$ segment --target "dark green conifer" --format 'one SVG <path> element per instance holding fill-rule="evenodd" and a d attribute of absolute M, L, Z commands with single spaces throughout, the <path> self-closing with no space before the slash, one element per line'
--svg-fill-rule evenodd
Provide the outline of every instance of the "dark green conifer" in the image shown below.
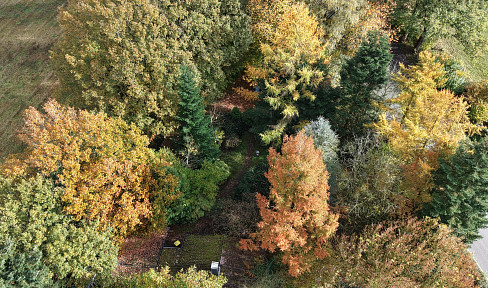
<path fill-rule="evenodd" d="M 390 51 L 390 45 L 387 37 L 377 31 L 375 32 L 370 32 L 358 50 L 354 57 L 345 62 L 340 73 L 341 77 L 339 93 L 340 94 L 334 115 L 331 120 L 334 127 L 342 140 L 349 139 L 354 135 L 359 136 L 363 136 L 366 130 L 366 125 L 370 124 L 377 120 L 379 110 L 376 104 L 382 100 L 374 91 L 387 81 L 389 64 L 392 58 Z"/>
<path fill-rule="evenodd" d="M 459 146 L 455 154 L 448 159 L 442 159 L 439 161 L 440 167 L 434 174 L 434 182 L 436 186 L 432 193 L 432 201 L 424 206 L 423 213 L 428 216 L 433 217 L 440 217 L 442 222 L 451 226 L 459 236 L 464 237 L 466 242 L 470 243 L 479 238 L 478 230 L 488 226 L 488 219 L 486 218 L 488 211 L 488 139 L 484 138 L 478 142 L 466 141 Z"/>
<path fill-rule="evenodd" d="M 203 99 L 201 95 L 200 87 L 197 82 L 195 70 L 187 62 L 181 65 L 180 72 L 178 93 L 180 100 L 177 120 L 178 119 L 181 126 L 179 138 L 179 142 L 182 147 L 182 155 L 187 165 L 191 164 L 194 155 L 196 155 L 196 160 L 201 163 L 205 160 L 214 161 L 220 156 L 220 151 L 216 144 L 214 133 L 209 115 L 205 115 Z"/>

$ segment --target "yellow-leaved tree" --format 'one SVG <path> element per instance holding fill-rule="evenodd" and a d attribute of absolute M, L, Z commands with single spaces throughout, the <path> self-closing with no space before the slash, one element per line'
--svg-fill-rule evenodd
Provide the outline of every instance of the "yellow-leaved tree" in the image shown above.
<path fill-rule="evenodd" d="M 401 65 L 401 69 L 395 80 L 398 84 L 401 91 L 398 97 L 387 100 L 388 107 L 383 107 L 383 113 L 374 125 L 378 132 L 387 138 L 392 149 L 397 152 L 403 162 L 404 179 L 406 196 L 410 205 L 407 210 L 419 208 L 422 203 L 431 200 L 429 191 L 432 186 L 431 171 L 438 168 L 438 158 L 442 156 L 448 156 L 454 153 L 459 142 L 466 137 L 466 133 L 471 135 L 480 131 L 482 128 L 469 122 L 468 111 L 469 106 L 462 97 L 456 97 L 450 90 L 439 90 L 445 82 L 443 65 L 435 61 L 435 56 L 427 52 L 422 52 L 419 56 L 419 63 L 408 68 Z"/>
<path fill-rule="evenodd" d="M 260 135 L 265 143 L 279 141 L 287 125 L 293 118 L 298 116 L 296 101 L 303 98 L 313 101 L 315 99 L 314 90 L 327 76 L 336 75 L 332 78 L 338 78 L 338 71 L 345 56 L 351 56 L 358 49 L 363 38 L 367 35 L 368 31 L 377 30 L 389 31 L 386 16 L 390 8 L 387 4 L 375 4 L 365 0 L 346 1 L 342 0 L 325 0 L 309 1 L 287 0 L 250 0 L 248 6 L 248 10 L 253 22 L 252 31 L 259 47 L 260 56 L 247 66 L 246 77 L 253 85 L 259 84 L 265 92 L 264 100 L 268 102 L 272 109 L 280 111 L 282 115 L 281 120 L 271 129 Z"/>
<path fill-rule="evenodd" d="M 295 105 L 296 101 L 301 98 L 307 98 L 313 101 L 314 97 L 310 89 L 317 86 L 323 80 L 323 72 L 312 66 L 321 60 L 324 50 L 322 39 L 323 32 L 314 15 L 310 13 L 309 9 L 306 4 L 289 0 L 281 1 L 275 0 L 269 1 L 253 0 L 249 2 L 248 8 L 253 21 L 253 32 L 259 43 L 262 60 L 247 69 L 247 76 L 255 83 L 262 83 L 267 93 L 265 99 L 273 109 L 281 111 L 282 118 L 274 128 L 262 134 L 263 141 L 269 143 L 280 139 L 285 128 L 292 118 L 298 115 L 298 111 Z"/>
<path fill-rule="evenodd" d="M 20 137 L 27 147 L 24 152 L 10 157 L 1 168 L 3 174 L 10 177 L 17 175 L 32 177 L 39 175 L 53 179 L 55 184 L 64 188 L 62 199 L 65 204 L 64 209 L 66 213 L 74 215 L 76 220 L 86 219 L 99 221 L 100 228 L 113 227 L 115 234 L 119 239 L 135 229 L 139 225 L 149 221 L 153 211 L 152 204 L 157 206 L 158 225 L 165 225 L 164 212 L 165 204 L 174 198 L 173 193 L 177 184 L 175 177 L 165 173 L 165 167 L 171 164 L 156 157 L 154 151 L 148 147 L 149 140 L 135 124 L 130 125 L 119 119 L 108 118 L 104 113 L 93 114 L 85 111 L 59 105 L 55 100 L 49 100 L 44 106 L 45 114 L 32 107 L 26 110 L 24 124 Z"/>

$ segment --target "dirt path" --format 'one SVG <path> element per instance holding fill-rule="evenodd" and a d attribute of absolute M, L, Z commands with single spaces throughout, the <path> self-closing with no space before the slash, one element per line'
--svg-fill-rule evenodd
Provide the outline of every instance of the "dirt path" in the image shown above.
<path fill-rule="evenodd" d="M 232 178 L 227 181 L 225 185 L 219 193 L 219 199 L 224 198 L 230 198 L 242 178 L 248 169 L 250 165 L 255 152 L 255 139 L 253 134 L 250 134 L 249 144 L 247 149 L 246 154 L 245 160 L 239 172 Z"/>

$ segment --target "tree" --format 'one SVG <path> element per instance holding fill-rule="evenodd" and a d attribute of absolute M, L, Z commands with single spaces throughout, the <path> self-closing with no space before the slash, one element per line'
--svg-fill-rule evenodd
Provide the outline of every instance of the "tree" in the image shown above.
<path fill-rule="evenodd" d="M 485 122 L 488 122 L 488 81 L 483 81 L 476 83 L 470 83 L 466 88 L 465 96 L 467 100 L 471 105 L 469 115 L 471 121 L 475 124 L 481 125 Z"/>
<path fill-rule="evenodd" d="M 423 0 L 396 0 L 396 5 L 394 11 L 391 15 L 391 21 L 393 25 L 401 28 L 404 37 L 412 40 L 418 53 L 423 47 L 428 47 L 441 38 L 454 38 L 470 52 L 473 54 L 485 51 L 488 47 L 488 42 L 485 35 L 488 31 L 488 17 L 485 12 L 488 7 L 488 3 L 482 0 L 462 1 L 436 0 L 437 1 Z"/>
<path fill-rule="evenodd" d="M 466 245 L 458 238 L 452 232 L 447 226 L 440 224 L 434 219 L 427 218 L 423 220 L 411 219 L 395 221 L 388 224 L 383 224 L 368 226 L 360 235 L 343 236 L 334 241 L 334 251 L 331 256 L 322 262 L 320 267 L 314 275 L 316 279 L 320 279 L 320 284 L 340 283 L 357 287 L 479 287 L 484 275 L 480 273 L 471 253 L 467 249 Z"/>
<path fill-rule="evenodd" d="M 388 3 L 384 3 L 380 1 L 355 0 L 351 1 L 339 0 L 309 0 L 310 10 L 315 14 L 321 25 L 325 33 L 325 37 L 327 54 L 335 58 L 337 57 L 354 55 L 361 44 L 363 38 L 371 31 L 380 30 L 391 38 L 393 38 L 395 32 L 390 29 L 387 17 L 392 8 Z"/>
<path fill-rule="evenodd" d="M 171 26 L 170 20 L 161 13 L 157 5 L 149 0 L 115 0 L 110 2 L 99 0 L 70 0 L 66 6 L 60 10 L 59 21 L 63 34 L 61 39 L 55 46 L 51 54 L 56 73 L 60 81 L 58 94 L 69 104 L 92 110 L 102 111 L 111 116 L 121 117 L 125 120 L 136 125 L 149 135 L 169 135 L 176 127 L 175 118 L 177 99 L 172 89 L 178 71 L 177 66 L 181 58 L 189 56 L 181 49 L 173 30 L 166 28 Z"/>
<path fill-rule="evenodd" d="M 311 88 L 316 87 L 323 80 L 323 73 L 312 65 L 319 62 L 323 54 L 324 47 L 322 42 L 323 32 L 314 16 L 310 14 L 308 7 L 304 4 L 291 1 L 268 1 L 256 0 L 249 2 L 248 6 L 253 22 L 253 32 L 259 42 L 259 49 L 262 54 L 263 58 L 255 67 L 248 67 L 247 71 L 248 77 L 257 83 L 261 83 L 266 93 L 264 98 L 274 110 L 279 110 L 283 117 L 274 128 L 261 134 L 263 141 L 268 143 L 279 140 L 287 125 L 294 117 L 299 116 L 295 102 L 301 98 L 313 100 L 315 96 L 311 93 Z"/>
<path fill-rule="evenodd" d="M 14 256 L 6 263 L 12 270 L 5 270 L 1 271 L 2 278 L 22 274 L 23 277 L 12 279 L 16 283 L 21 284 L 34 276 L 40 281 L 47 271 L 49 276 L 45 280 L 53 277 L 64 281 L 70 278 L 80 279 L 92 277 L 96 274 L 107 275 L 117 266 L 117 259 L 118 247 L 112 243 L 112 239 L 109 230 L 102 232 L 97 229 L 97 224 L 83 221 L 79 222 L 73 217 L 63 213 L 63 202 L 61 198 L 63 192 L 63 188 L 55 186 L 52 180 L 38 176 L 28 180 L 10 179 L 0 177 L 0 245 L 14 250 Z M 12 262 L 13 259 L 26 261 L 24 267 L 21 262 Z M 25 271 L 27 267 L 34 269 Z M 31 255 L 25 254 L 32 251 Z"/>
<path fill-rule="evenodd" d="M 213 129 L 211 125 L 210 117 L 205 115 L 204 108 L 203 99 L 200 93 L 200 88 L 196 81 L 196 76 L 188 64 L 182 64 L 180 73 L 178 94 L 180 98 L 179 107 L 177 117 L 181 128 L 179 137 L 181 146 L 184 147 L 184 152 L 186 165 L 190 167 L 191 149 L 195 149 L 200 161 L 206 160 L 213 161 L 217 159 L 220 154 L 220 150 L 216 145 Z"/>
<path fill-rule="evenodd" d="M 422 214 L 432 217 L 440 217 L 441 222 L 449 225 L 459 237 L 463 237 L 468 244 L 479 238 L 478 230 L 488 226 L 488 221 L 486 218 L 488 211 L 488 140 L 484 138 L 478 142 L 465 141 L 459 146 L 455 154 L 447 159 L 440 159 L 439 169 L 434 172 L 434 181 L 435 187 L 432 192 L 432 202 L 426 204 Z"/>
<path fill-rule="evenodd" d="M 52 284 L 48 276 L 48 268 L 42 262 L 42 252 L 37 247 L 30 251 L 25 251 L 18 249 L 16 243 L 11 238 L 7 236 L 5 231 L 2 231 L 4 237 L 0 241 L 0 286 L 7 288 L 24 287 L 29 288 L 48 287 Z"/>
<path fill-rule="evenodd" d="M 172 185 L 172 177 L 156 166 L 169 166 L 169 163 L 155 157 L 153 150 L 148 148 L 149 140 L 135 125 L 129 125 L 120 119 L 110 119 L 105 113 L 93 114 L 86 111 L 61 106 L 53 99 L 44 104 L 45 115 L 32 107 L 25 111 L 24 125 L 20 137 L 27 147 L 22 154 L 12 156 L 3 167 L 3 175 L 23 175 L 29 177 L 40 175 L 53 179 L 57 185 L 64 187 L 62 199 L 66 204 L 63 211 L 75 216 L 76 220 L 87 219 L 99 219 L 101 228 L 112 226 L 117 237 L 123 237 L 152 216 L 152 206 L 149 198 L 163 198 L 169 201 L 175 197 L 170 191 L 156 189 L 161 183 L 168 179 L 167 185 Z M 157 174 L 153 166 L 159 169 Z"/>
<path fill-rule="evenodd" d="M 343 145 L 339 155 L 341 171 L 337 177 L 337 189 L 331 196 L 334 205 L 338 206 L 343 213 L 340 222 L 343 231 L 361 231 L 366 225 L 377 224 L 397 216 L 401 214 L 399 208 L 404 200 L 404 196 L 400 188 L 401 180 L 401 163 L 392 150 L 388 148 L 382 139 L 372 134 L 361 137 L 357 137 Z"/>
<path fill-rule="evenodd" d="M 340 83 L 340 96 L 336 104 L 335 111 L 332 120 L 342 140 L 348 139 L 352 139 L 353 135 L 361 136 L 365 134 L 367 129 L 367 125 L 377 121 L 379 113 L 378 105 L 382 100 L 375 92 L 381 85 L 386 83 L 387 79 L 389 64 L 392 58 L 388 38 L 377 31 L 369 33 L 362 43 L 355 55 L 343 64 L 340 74 L 341 78 Z"/>
<path fill-rule="evenodd" d="M 418 64 L 407 68 L 401 65 L 401 69 L 395 80 L 398 84 L 401 91 L 398 97 L 387 100 L 387 104 L 391 105 L 391 109 L 385 106 L 378 122 L 373 125 L 381 135 L 385 136 L 393 149 L 404 163 L 403 168 L 403 175 L 405 184 L 404 191 L 410 194 L 408 198 L 413 201 L 412 205 L 417 208 L 421 203 L 431 201 L 429 191 L 432 187 L 431 171 L 438 168 L 438 157 L 443 156 L 448 156 L 453 154 L 459 142 L 465 138 L 467 133 L 471 135 L 480 131 L 481 128 L 469 122 L 468 113 L 469 106 L 461 97 L 457 97 L 448 90 L 437 90 L 445 84 L 444 71 L 441 63 L 436 62 L 433 55 L 422 51 Z"/>
<path fill-rule="evenodd" d="M 219 189 L 219 185 L 223 183 L 230 175 L 229 167 L 223 161 L 217 160 L 213 162 L 208 161 L 204 161 L 202 165 L 199 169 L 192 169 L 183 165 L 169 150 L 161 150 L 162 158 L 173 163 L 172 167 L 167 171 L 178 178 L 178 185 L 177 189 L 180 193 L 179 197 L 167 207 L 167 223 L 170 225 L 178 223 L 190 223 L 195 221 L 204 216 L 204 213 L 210 211 L 214 205 Z"/>
<path fill-rule="evenodd" d="M 312 137 L 314 142 L 314 146 L 322 151 L 322 155 L 325 166 L 330 175 L 328 182 L 331 191 L 335 191 L 337 187 L 336 186 L 336 182 L 338 174 L 340 170 L 339 161 L 337 154 L 339 149 L 339 140 L 336 134 L 332 129 L 330 125 L 328 120 L 320 116 L 316 120 L 312 121 L 308 125 L 304 127 L 304 132 L 307 136 Z"/>
<path fill-rule="evenodd" d="M 313 139 L 301 132 L 295 136 L 285 136 L 281 154 L 270 148 L 268 156 L 270 167 L 266 176 L 271 185 L 269 199 L 257 192 L 256 197 L 262 221 L 258 223 L 259 231 L 250 235 L 252 239 L 241 239 L 240 244 L 243 249 L 250 250 L 264 249 L 273 252 L 280 251 L 282 255 L 282 262 L 287 265 L 289 273 L 295 277 L 309 270 L 310 266 L 314 260 L 324 258 L 328 254 L 326 249 L 327 239 L 333 235 L 338 225 L 338 216 L 329 211 L 327 186 L 328 173 L 322 160 L 322 153 L 313 146 Z"/>
<path fill-rule="evenodd" d="M 222 92 L 234 81 L 236 76 L 243 71 L 243 59 L 252 41 L 250 17 L 242 10 L 240 0 L 190 0 L 186 1 L 172 0 L 158 0 L 157 2 L 162 14 L 169 19 L 168 31 L 172 31 L 175 40 L 185 52 L 191 55 L 191 60 L 196 66 L 201 75 L 202 95 L 208 102 L 222 97 Z M 178 77 L 178 73 L 173 76 Z"/>
<path fill-rule="evenodd" d="M 193 60 L 202 75 L 204 94 L 210 100 L 217 98 L 240 69 L 238 63 L 251 42 L 250 18 L 242 12 L 238 0 L 185 1 L 157 0 L 115 0 L 111 1 L 97 0 L 70 0 L 65 8 L 61 8 L 59 20 L 64 35 L 52 51 L 52 58 L 57 76 L 60 80 L 59 96 L 68 98 L 68 103 L 83 108 L 104 112 L 111 116 L 121 117 L 128 122 L 134 123 L 149 136 L 158 135 L 168 136 L 177 128 L 175 116 L 178 102 L 176 94 L 180 63 L 185 59 Z"/>

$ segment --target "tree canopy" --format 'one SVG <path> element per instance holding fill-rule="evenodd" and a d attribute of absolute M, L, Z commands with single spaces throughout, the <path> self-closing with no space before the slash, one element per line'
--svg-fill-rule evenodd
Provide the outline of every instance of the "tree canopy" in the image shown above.
<path fill-rule="evenodd" d="M 383 107 L 383 113 L 374 125 L 379 133 L 387 138 L 393 150 L 396 151 L 405 164 L 404 169 L 404 176 L 406 185 L 405 190 L 411 193 L 410 198 L 417 204 L 431 201 L 429 191 L 432 187 L 431 176 L 432 170 L 438 168 L 438 157 L 443 156 L 453 155 L 459 142 L 465 138 L 467 134 L 471 135 L 480 131 L 481 127 L 471 124 L 468 117 L 468 105 L 462 97 L 457 97 L 448 90 L 437 90 L 445 83 L 444 72 L 441 63 L 436 62 L 433 55 L 422 51 L 418 64 L 407 68 L 400 64 L 401 69 L 395 80 L 398 84 L 401 91 L 399 95 L 386 101 L 391 107 Z"/>
<path fill-rule="evenodd" d="M 156 159 L 154 152 L 148 147 L 149 139 L 134 125 L 129 125 L 120 119 L 109 118 L 104 113 L 92 114 L 84 110 L 77 110 L 73 108 L 60 106 L 55 100 L 50 100 L 44 106 L 45 114 L 32 107 L 25 111 L 25 122 L 20 137 L 27 146 L 25 153 L 12 156 L 3 167 L 3 175 L 24 175 L 28 177 L 39 175 L 54 179 L 56 184 L 65 188 L 61 197 L 66 204 L 64 210 L 69 214 L 74 215 L 77 220 L 86 219 L 98 219 L 101 227 L 113 226 L 115 235 L 124 236 L 153 215 L 150 197 L 161 197 L 168 200 L 174 198 L 170 191 L 155 189 L 160 183 L 159 178 L 170 186 L 175 184 L 171 175 L 153 173 L 152 167 L 170 165 L 162 159 Z M 168 193 L 162 196 L 157 193 Z"/>
<path fill-rule="evenodd" d="M 42 287 L 43 284 L 52 287 L 51 279 L 55 277 L 61 280 L 67 280 L 72 277 L 76 279 L 88 277 L 92 277 L 96 274 L 107 275 L 116 267 L 118 247 L 113 244 L 110 230 L 102 232 L 97 229 L 96 223 L 80 222 L 73 217 L 63 213 L 63 203 L 61 199 L 63 188 L 57 187 L 52 180 L 38 176 L 29 180 L 9 179 L 0 177 L 0 246 L 5 247 L 9 240 L 13 243 L 14 254 L 21 257 L 22 253 L 32 252 L 31 258 L 24 258 L 27 264 L 34 265 L 36 254 L 47 268 L 48 275 L 38 287 Z M 11 273 L 20 273 L 21 263 L 10 262 Z M 20 285 L 28 274 L 22 273 L 22 277 L 12 280 Z M 37 265 L 37 271 L 32 271 L 28 273 L 40 273 L 38 277 L 47 272 Z M 36 269 L 36 265 L 30 267 Z M 40 254 L 35 253 L 40 250 Z"/>
<path fill-rule="evenodd" d="M 418 53 L 423 46 L 428 47 L 441 38 L 452 38 L 456 39 L 466 48 L 469 53 L 475 54 L 487 51 L 488 45 L 488 41 L 486 35 L 488 32 L 488 16 L 485 12 L 488 8 L 488 2 L 481 0 L 461 1 L 439 0 L 434 1 L 428 0 L 396 0 L 391 2 L 395 2 L 394 10 L 391 16 L 391 23 L 397 27 L 400 27 L 405 38 L 411 38 Z"/>
<path fill-rule="evenodd" d="M 270 148 L 268 156 L 268 160 L 270 167 L 265 175 L 271 185 L 269 198 L 257 193 L 256 197 L 262 221 L 258 223 L 259 231 L 250 235 L 252 239 L 243 239 L 240 243 L 243 249 L 255 250 L 260 248 L 273 252 L 278 251 L 282 252 L 282 262 L 287 265 L 290 275 L 297 276 L 309 270 L 310 266 L 315 259 L 321 259 L 327 256 L 327 240 L 334 234 L 338 224 L 338 216 L 331 212 L 327 201 L 329 196 L 327 183 L 328 173 L 322 160 L 322 152 L 313 146 L 313 139 L 301 132 L 295 136 L 285 136 L 282 147 L 281 154 Z"/>
<path fill-rule="evenodd" d="M 483 276 L 478 272 L 476 264 L 466 246 L 446 225 L 440 224 L 434 219 L 417 220 L 412 218 L 376 225 L 368 226 L 362 233 L 351 236 L 343 236 L 334 241 L 335 248 L 332 256 L 323 261 L 314 278 L 323 280 L 320 285 L 334 283 L 356 287 L 453 287 L 480 287 Z"/>
<path fill-rule="evenodd" d="M 461 143 L 454 155 L 439 160 L 439 169 L 434 172 L 434 182 L 435 186 L 432 192 L 432 201 L 426 204 L 423 213 L 431 217 L 440 217 L 440 221 L 449 225 L 457 235 L 465 239 L 466 242 L 470 243 L 479 238 L 478 230 L 488 225 L 488 219 L 485 217 L 488 212 L 488 140 L 484 138 L 479 141 L 480 142 L 467 140 Z"/>
<path fill-rule="evenodd" d="M 59 22 L 64 34 L 51 53 L 56 73 L 60 81 L 59 96 L 70 104 L 75 106 L 104 112 L 111 116 L 121 117 L 130 123 L 134 123 L 148 135 L 170 135 L 177 126 L 175 116 L 178 102 L 176 92 L 177 78 L 179 74 L 179 64 L 186 58 L 195 63 L 202 76 L 204 96 L 213 99 L 220 98 L 220 93 L 235 76 L 238 63 L 250 44 L 250 18 L 241 11 L 240 2 L 236 0 L 186 1 L 118 0 L 111 1 L 93 0 L 70 0 L 60 12 Z"/>

